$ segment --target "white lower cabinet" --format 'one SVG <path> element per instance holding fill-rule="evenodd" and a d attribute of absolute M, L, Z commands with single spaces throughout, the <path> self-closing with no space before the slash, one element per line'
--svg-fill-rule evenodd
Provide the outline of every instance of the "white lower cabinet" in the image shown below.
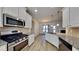
<path fill-rule="evenodd" d="M 78 49 L 74 47 L 72 47 L 72 51 L 79 51 L 79 49 Z"/>
<path fill-rule="evenodd" d="M 36 35 L 33 34 L 29 35 L 28 42 L 29 47 L 34 41 L 35 37 L 35 36 Z"/>
<path fill-rule="evenodd" d="M 45 35 L 45 39 L 50 43 L 57 47 L 58 49 L 59 47 L 59 41 L 58 36 L 54 35 L 56 34 L 51 34 L 47 33 Z"/>
<path fill-rule="evenodd" d="M 0 51 L 7 51 L 7 45 L 3 45 L 1 46 L 0 47 Z"/>

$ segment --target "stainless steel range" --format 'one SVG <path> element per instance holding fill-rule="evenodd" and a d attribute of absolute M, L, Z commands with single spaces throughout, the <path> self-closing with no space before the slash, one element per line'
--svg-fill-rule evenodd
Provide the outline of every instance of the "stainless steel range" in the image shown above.
<path fill-rule="evenodd" d="M 23 32 L 18 32 L 14 33 L 12 30 L 12 33 L 5 33 L 1 35 L 1 39 L 7 42 L 8 42 L 7 49 L 9 51 L 13 51 L 20 50 L 22 49 L 23 46 L 21 45 L 23 45 L 22 41 L 23 43 L 25 40 L 25 45 L 28 44 L 28 35 L 21 33 Z M 22 46 L 22 47 L 20 47 L 18 50 L 17 46 L 21 46 Z M 15 46 L 17 49 L 15 50 Z"/>

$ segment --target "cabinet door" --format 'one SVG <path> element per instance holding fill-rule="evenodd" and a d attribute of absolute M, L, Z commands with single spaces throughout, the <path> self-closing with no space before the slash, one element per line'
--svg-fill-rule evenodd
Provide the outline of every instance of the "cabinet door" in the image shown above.
<path fill-rule="evenodd" d="M 3 27 L 3 23 L 2 14 L 2 8 L 0 6 L 0 27 Z"/>
<path fill-rule="evenodd" d="M 23 20 L 26 20 L 26 9 L 23 7 L 19 7 L 19 18 Z"/>
<path fill-rule="evenodd" d="M 13 16 L 18 17 L 18 7 L 4 7 L 3 9 L 3 13 L 9 14 L 9 15 Z"/>
<path fill-rule="evenodd" d="M 79 49 L 78 49 L 74 47 L 72 47 L 72 51 L 79 51 Z"/>
<path fill-rule="evenodd" d="M 29 34 L 28 44 L 29 46 L 33 43 L 35 38 L 34 34 L 30 35 Z"/>
<path fill-rule="evenodd" d="M 62 22 L 63 27 L 68 27 L 69 23 L 69 8 L 65 8 L 62 10 L 62 14 L 63 18 L 62 17 L 63 20 L 63 24 Z"/>
<path fill-rule="evenodd" d="M 25 21 L 25 28 L 32 28 L 32 16 L 27 13 L 27 19 Z"/>
<path fill-rule="evenodd" d="M 0 47 L 0 51 L 7 51 L 7 45 L 3 45 L 1 46 Z"/>
<path fill-rule="evenodd" d="M 79 26 L 79 7 L 71 7 L 70 10 L 70 24 L 72 27 L 76 27 Z"/>

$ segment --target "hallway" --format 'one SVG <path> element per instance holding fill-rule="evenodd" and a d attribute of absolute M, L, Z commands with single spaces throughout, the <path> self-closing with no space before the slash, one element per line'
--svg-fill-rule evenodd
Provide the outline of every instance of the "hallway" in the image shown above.
<path fill-rule="evenodd" d="M 57 51 L 57 48 L 52 45 L 46 41 L 45 42 L 45 38 L 44 35 L 39 35 L 35 40 L 35 41 L 30 47 L 26 47 L 23 49 L 21 50 L 24 51 Z"/>

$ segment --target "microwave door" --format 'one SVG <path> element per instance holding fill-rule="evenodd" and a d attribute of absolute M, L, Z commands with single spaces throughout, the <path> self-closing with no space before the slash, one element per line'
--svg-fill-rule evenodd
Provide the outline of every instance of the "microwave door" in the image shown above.
<path fill-rule="evenodd" d="M 23 27 L 24 26 L 24 22 L 22 20 L 18 20 L 18 25 L 19 27 Z"/>
<path fill-rule="evenodd" d="M 3 15 L 4 17 L 3 16 L 4 21 L 3 19 L 4 24 L 3 22 L 4 26 L 17 26 L 17 21 L 15 17 L 14 18 L 11 16 L 7 15 Z"/>

